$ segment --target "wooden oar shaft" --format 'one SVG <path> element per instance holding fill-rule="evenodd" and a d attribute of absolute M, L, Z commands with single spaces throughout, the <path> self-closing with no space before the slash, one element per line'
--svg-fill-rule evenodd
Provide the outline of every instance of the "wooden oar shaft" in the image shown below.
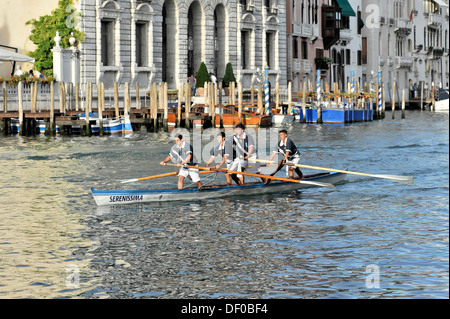
<path fill-rule="evenodd" d="M 178 171 L 174 172 L 157 175 L 140 178 L 127 180 L 122 181 L 121 183 L 127 183 L 141 181 L 164 177 L 173 176 L 178 174 Z M 199 172 L 199 174 L 203 174 L 214 173 L 214 171 L 201 171 L 203 172 Z"/>
<path fill-rule="evenodd" d="M 269 176 L 267 175 L 250 173 L 231 170 L 229 170 L 222 168 L 224 169 L 218 169 L 215 171 L 224 172 L 222 173 L 236 174 L 254 177 L 266 178 L 275 179 L 273 180 L 287 181 L 291 182 L 300 183 L 300 181 L 298 180 L 290 179 L 274 176 Z M 204 167 L 196 166 L 184 165 L 183 167 L 187 168 L 191 168 L 195 169 L 204 170 L 214 171 L 215 169 L 210 167 Z M 173 166 L 178 166 L 175 164 L 170 164 L 166 163 L 166 165 Z"/>
<path fill-rule="evenodd" d="M 274 176 L 259 174 L 243 172 L 236 171 L 232 170 L 222 169 L 218 169 L 218 171 L 225 173 L 241 175 L 255 177 L 265 178 L 277 180 L 282 181 L 292 182 L 297 183 L 301 183 L 301 181 L 292 179 L 284 178 L 276 176 Z"/>
<path fill-rule="evenodd" d="M 321 167 L 301 164 L 286 163 L 285 165 L 298 167 L 305 168 L 320 170 L 336 172 L 363 176 L 370 177 L 383 178 L 401 182 L 409 183 L 413 183 L 413 177 L 409 176 L 384 175 L 380 174 L 373 174 L 357 172 L 337 169 Z M 248 159 L 259 162 L 275 164 L 275 162 L 266 160 L 256 159 Z"/>
<path fill-rule="evenodd" d="M 178 172 L 170 172 L 172 173 L 167 173 L 158 175 L 150 176 L 136 179 L 138 180 L 136 181 L 141 181 L 153 179 L 158 178 L 172 176 L 178 174 Z"/>
<path fill-rule="evenodd" d="M 182 167 L 210 171 L 217 171 L 230 174 L 242 175 L 247 176 L 263 178 L 271 179 L 281 181 L 292 182 L 302 184 L 308 184 L 317 186 L 326 187 L 331 189 L 335 189 L 334 185 L 327 183 L 318 182 L 312 181 L 308 181 L 298 180 L 269 175 L 249 173 L 231 170 L 223 169 L 216 169 L 208 167 L 204 167 L 185 165 Z M 173 166 L 177 166 L 177 164 L 170 164 L 166 163 L 166 165 Z"/>

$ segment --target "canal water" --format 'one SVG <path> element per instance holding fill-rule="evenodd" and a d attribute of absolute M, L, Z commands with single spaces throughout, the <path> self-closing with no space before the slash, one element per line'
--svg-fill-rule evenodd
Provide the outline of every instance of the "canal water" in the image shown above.
<path fill-rule="evenodd" d="M 278 194 L 200 201 L 155 203 L 97 208 L 90 192 L 91 187 L 98 189 L 176 187 L 176 177 L 122 185 L 121 180 L 171 172 L 174 168 L 158 166 L 173 144 L 170 133 L 136 132 L 131 138 L 113 137 L 26 137 L 16 136 L 0 137 L 0 298 L 245 298 L 449 298 L 449 113 L 409 111 L 403 120 L 398 112 L 394 121 L 388 112 L 385 120 L 347 125 L 295 125 L 289 129 L 289 135 L 301 150 L 303 164 L 369 173 L 414 176 L 415 184 L 406 184 L 380 179 L 351 175 L 334 190 L 323 188 L 308 189 L 298 193 Z M 204 183 L 223 183 L 223 176 L 202 176 Z M 268 147 L 259 149 L 263 156 L 269 154 Z M 316 172 L 304 169 L 305 174 Z M 191 133 L 190 139 L 198 143 Z"/>

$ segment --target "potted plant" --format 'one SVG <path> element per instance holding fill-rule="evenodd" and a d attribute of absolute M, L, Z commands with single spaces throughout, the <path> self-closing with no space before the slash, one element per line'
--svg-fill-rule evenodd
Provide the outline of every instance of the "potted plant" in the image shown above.
<path fill-rule="evenodd" d="M 329 68 L 329 63 L 331 63 L 334 61 L 330 58 L 321 56 L 319 57 L 317 57 L 314 59 L 316 66 L 317 69 L 326 70 Z"/>
<path fill-rule="evenodd" d="M 227 96 L 229 96 L 229 87 L 232 82 L 236 83 L 236 80 L 234 75 L 233 70 L 231 63 L 227 63 L 223 80 L 222 82 L 226 97 Z"/>
<path fill-rule="evenodd" d="M 56 78 L 52 76 L 46 76 L 40 81 L 45 84 L 50 84 L 52 82 L 56 82 Z"/>
<path fill-rule="evenodd" d="M 26 79 L 27 77 L 27 75 L 23 75 L 19 76 L 12 76 L 6 80 L 7 83 L 12 86 L 17 86 L 18 83 Z"/>
<path fill-rule="evenodd" d="M 211 80 L 206 66 L 204 62 L 201 62 L 199 69 L 196 76 L 196 84 L 197 92 L 199 96 L 204 96 L 204 86 L 206 82 L 210 82 Z"/>

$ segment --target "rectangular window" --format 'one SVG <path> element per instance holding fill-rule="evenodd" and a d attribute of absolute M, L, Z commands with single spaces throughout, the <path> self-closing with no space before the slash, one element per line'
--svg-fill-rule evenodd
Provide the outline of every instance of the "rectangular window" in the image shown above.
<path fill-rule="evenodd" d="M 346 65 L 350 65 L 351 63 L 351 51 L 350 49 L 346 49 Z"/>
<path fill-rule="evenodd" d="M 298 59 L 299 58 L 298 41 L 298 37 L 293 37 L 293 45 L 292 43 L 293 49 L 293 57 L 294 59 Z"/>
<path fill-rule="evenodd" d="M 357 33 L 360 34 L 361 34 L 361 20 L 362 22 L 361 17 L 361 11 L 357 11 Z"/>
<path fill-rule="evenodd" d="M 250 32 L 248 31 L 241 31 L 241 68 L 244 69 L 248 69 L 250 65 L 249 61 L 250 57 Z"/>
<path fill-rule="evenodd" d="M 275 33 L 271 32 L 267 32 L 269 33 L 266 33 L 266 61 L 270 69 L 275 67 L 275 60 L 274 62 L 275 55 L 274 51 L 275 45 Z"/>
<path fill-rule="evenodd" d="M 302 59 L 308 59 L 308 45 L 307 41 L 303 40 L 302 43 Z"/>
<path fill-rule="evenodd" d="M 101 23 L 101 61 L 104 66 L 115 66 L 114 49 L 114 22 L 109 20 L 102 20 Z"/>
<path fill-rule="evenodd" d="M 138 67 L 148 66 L 148 39 L 147 24 L 145 23 L 136 23 L 136 63 Z"/>
<path fill-rule="evenodd" d="M 362 64 L 367 64 L 367 37 L 363 37 L 362 40 Z"/>
<path fill-rule="evenodd" d="M 317 48 L 316 49 L 316 57 L 321 57 L 325 56 L 323 54 L 323 49 Z"/>

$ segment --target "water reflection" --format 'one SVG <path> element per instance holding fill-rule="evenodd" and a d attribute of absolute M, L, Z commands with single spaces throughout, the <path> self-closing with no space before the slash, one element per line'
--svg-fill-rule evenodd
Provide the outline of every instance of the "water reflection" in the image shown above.
<path fill-rule="evenodd" d="M 106 137 L 0 138 L 0 208 L 3 216 L 0 222 L 0 296 L 6 298 L 348 298 L 417 297 L 448 298 L 448 117 L 427 113 L 416 113 L 405 121 L 384 121 L 346 126 L 297 125 L 288 132 L 300 144 L 303 162 L 327 167 L 348 168 L 356 171 L 415 176 L 416 184 L 407 185 L 351 175 L 335 192 L 327 189 L 217 200 L 96 207 L 88 189 L 174 187 L 176 178 L 123 186 L 120 180 L 162 173 L 158 163 L 171 145 L 168 133 L 139 133 L 126 140 Z M 380 271 L 380 288 L 369 288 L 366 284 L 368 265 L 376 265 Z"/>

